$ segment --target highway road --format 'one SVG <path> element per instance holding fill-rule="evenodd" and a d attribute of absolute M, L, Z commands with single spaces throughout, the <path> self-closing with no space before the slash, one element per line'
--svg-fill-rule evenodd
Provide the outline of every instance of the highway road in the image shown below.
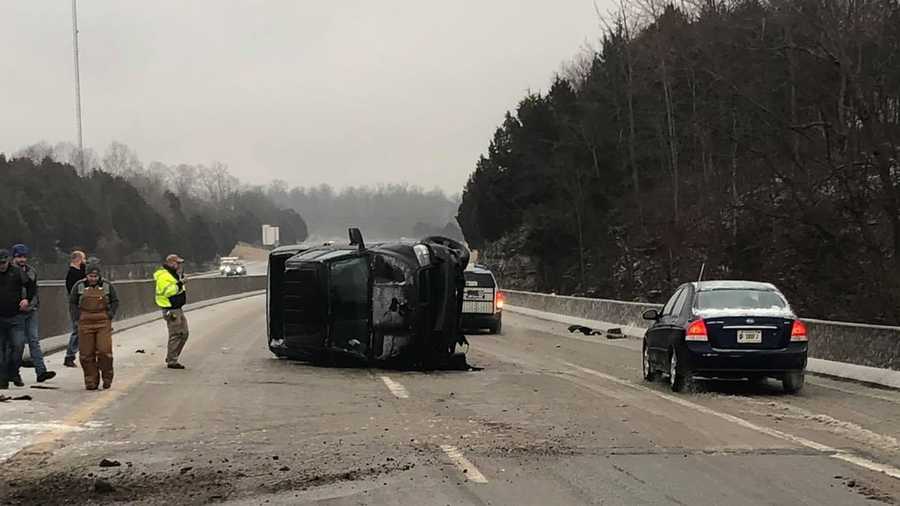
<path fill-rule="evenodd" d="M 30 394 L 34 399 L 0 403 L 0 502 L 14 504 L 171 503 L 382 505 L 730 504 L 872 505 L 900 504 L 900 392 L 812 377 L 801 396 L 784 396 L 776 383 L 758 386 L 732 382 L 704 383 L 693 393 L 673 395 L 662 385 L 641 382 L 636 341 L 610 341 L 568 334 L 562 325 L 506 313 L 503 336 L 472 335 L 469 361 L 477 370 L 424 372 L 352 368 L 325 368 L 273 358 L 265 348 L 264 297 L 258 296 L 190 312 L 192 335 L 182 359 L 189 369 L 177 372 L 162 367 L 165 331 L 160 321 L 115 335 L 116 382 L 109 392 L 84 392 L 78 368 L 62 370 L 53 390 L 12 389 L 6 395 Z M 121 465 L 101 468 L 103 458 Z"/>

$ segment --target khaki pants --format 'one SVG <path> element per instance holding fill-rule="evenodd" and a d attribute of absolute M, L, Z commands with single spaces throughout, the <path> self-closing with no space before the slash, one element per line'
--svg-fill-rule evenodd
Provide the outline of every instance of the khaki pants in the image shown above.
<path fill-rule="evenodd" d="M 167 355 L 165 360 L 167 364 L 176 364 L 185 345 L 189 335 L 188 323 L 186 318 L 182 309 L 164 310 L 163 315 L 167 325 L 169 337 Z"/>
<path fill-rule="evenodd" d="M 78 326 L 79 346 L 79 356 L 84 375 L 85 385 L 87 389 L 97 389 L 101 380 L 107 389 L 111 384 L 113 377 L 112 332 L 111 321 L 80 321 Z"/>

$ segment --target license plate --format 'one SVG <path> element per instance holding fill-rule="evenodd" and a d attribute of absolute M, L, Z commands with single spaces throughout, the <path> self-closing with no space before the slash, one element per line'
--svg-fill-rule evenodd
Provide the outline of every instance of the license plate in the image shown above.
<path fill-rule="evenodd" d="M 492 301 L 494 293 L 492 288 L 467 288 L 464 295 L 464 300 L 471 301 Z"/>
<path fill-rule="evenodd" d="M 762 330 L 737 330 L 737 342 L 740 344 L 758 344 L 762 342 Z"/>

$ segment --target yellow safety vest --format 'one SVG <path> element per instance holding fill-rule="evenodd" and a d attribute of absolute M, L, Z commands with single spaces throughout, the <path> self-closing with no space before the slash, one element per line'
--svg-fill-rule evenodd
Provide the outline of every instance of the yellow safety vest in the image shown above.
<path fill-rule="evenodd" d="M 159 307 L 164 309 L 173 307 L 169 298 L 184 292 L 183 286 L 179 291 L 178 283 L 178 279 L 174 276 L 165 268 L 161 268 L 154 273 L 155 285 L 155 299 L 156 303 Z"/>

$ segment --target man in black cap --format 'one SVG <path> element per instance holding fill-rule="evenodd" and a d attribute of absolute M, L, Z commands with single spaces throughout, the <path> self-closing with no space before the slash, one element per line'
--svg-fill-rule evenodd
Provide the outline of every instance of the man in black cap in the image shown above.
<path fill-rule="evenodd" d="M 21 269 L 11 263 L 8 250 L 0 249 L 0 389 L 7 389 L 11 380 L 17 386 L 24 386 L 20 379 L 17 379 L 25 344 L 25 316 L 36 293 L 36 283 L 32 283 Z"/>
<path fill-rule="evenodd" d="M 66 277 L 66 287 L 67 295 L 71 294 L 71 292 L 76 283 L 86 277 L 86 256 L 84 252 L 78 250 L 71 252 L 70 259 L 70 263 Z M 77 320 L 73 320 L 72 325 L 72 329 L 64 361 L 65 367 L 76 367 L 75 362 L 75 358 L 79 348 Z"/>
<path fill-rule="evenodd" d="M 30 357 L 35 369 L 36 378 L 39 383 L 55 378 L 56 373 L 47 369 L 40 343 L 38 314 L 39 304 L 39 295 L 36 293 L 24 317 L 26 340 L 29 349 Z M 17 244 L 12 247 L 13 264 L 21 269 L 26 275 L 30 283 L 34 284 L 37 290 L 37 273 L 34 267 L 28 263 L 30 250 L 25 244 Z M 16 379 L 21 383 L 21 377 L 17 375 Z"/>

